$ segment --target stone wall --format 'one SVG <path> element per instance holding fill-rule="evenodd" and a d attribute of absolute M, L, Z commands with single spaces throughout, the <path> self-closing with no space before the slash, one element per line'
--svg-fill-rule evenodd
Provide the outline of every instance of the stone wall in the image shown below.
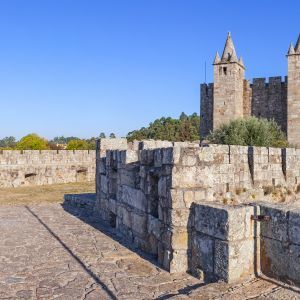
<path fill-rule="evenodd" d="M 95 177 L 95 151 L 83 150 L 70 151 L 66 150 L 41 150 L 26 150 L 22 151 L 14 150 L 0 150 L 0 187 L 13 187 L 24 186 L 41 185 L 77 182 L 93 181 Z"/>
<path fill-rule="evenodd" d="M 281 128 L 285 133 L 287 129 L 287 76 L 283 82 L 281 77 L 271 77 L 267 79 L 265 78 L 254 78 L 251 86 L 252 90 L 252 115 L 257 117 L 261 117 L 269 119 L 274 119 Z"/>
<path fill-rule="evenodd" d="M 275 120 L 285 133 L 287 132 L 287 76 L 283 82 L 281 77 L 271 77 L 269 78 L 254 78 L 251 85 L 248 80 L 244 80 L 243 93 L 243 114 L 241 117 L 255 116 Z M 214 84 L 201 84 L 201 97 L 200 106 L 201 120 L 200 133 L 202 139 L 213 129 L 213 109 L 215 100 L 213 91 Z M 224 119 L 222 115 L 218 115 L 219 123 L 224 123 L 228 121 L 228 118 Z M 234 110 L 234 107 L 227 107 L 227 110 Z M 227 98 L 223 95 L 223 102 L 225 103 Z"/>
<path fill-rule="evenodd" d="M 299 46 L 298 50 L 295 54 L 289 53 L 288 56 L 288 104 L 287 112 L 288 116 L 288 127 L 287 134 L 289 142 L 294 145 L 300 145 L 300 117 L 299 119 L 300 111 L 300 57 Z"/>
<path fill-rule="evenodd" d="M 230 206 L 221 204 L 205 203 L 202 204 L 196 204 L 191 212 L 192 224 L 189 235 L 189 247 L 190 251 L 189 256 L 189 268 L 193 274 L 205 280 L 215 280 L 222 279 L 227 282 L 238 280 L 241 278 L 252 277 L 258 272 L 259 266 L 255 258 L 256 254 L 256 246 L 259 242 L 255 225 L 251 219 L 251 215 L 255 215 L 255 206 L 247 205 Z"/>
<path fill-rule="evenodd" d="M 207 147 L 201 147 L 196 143 L 175 143 L 156 141 L 135 142 L 127 144 L 125 139 L 120 140 L 116 139 L 114 145 L 108 145 L 104 139 L 98 146 L 97 157 L 97 190 L 95 211 L 138 247 L 155 256 L 160 264 L 171 272 L 189 271 L 198 276 L 202 275 L 208 279 L 220 279 L 230 282 L 256 275 L 260 268 L 259 260 L 260 254 L 260 230 L 257 222 L 250 217 L 259 214 L 260 201 L 265 200 L 266 204 L 275 202 L 282 203 L 296 197 L 300 190 L 299 180 L 300 164 L 300 150 L 218 145 L 211 145 Z"/>
<path fill-rule="evenodd" d="M 300 209 L 289 205 L 268 204 L 264 203 L 260 205 L 260 213 L 271 217 L 270 222 L 263 222 L 260 229 L 261 233 L 261 250 L 260 255 L 262 272 L 271 277 L 291 283 L 300 284 L 300 259 L 299 261 L 300 253 Z"/>

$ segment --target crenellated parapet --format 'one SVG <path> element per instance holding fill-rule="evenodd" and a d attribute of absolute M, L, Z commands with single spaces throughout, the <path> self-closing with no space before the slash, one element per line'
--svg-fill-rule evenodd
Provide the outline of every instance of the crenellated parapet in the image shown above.
<path fill-rule="evenodd" d="M 227 123 L 234 119 L 252 116 L 274 120 L 286 134 L 287 138 L 291 145 L 300 145 L 300 68 L 300 36 L 295 47 L 291 44 L 287 54 L 288 64 L 288 75 L 283 80 L 281 76 L 266 78 L 253 78 L 252 83 L 244 78 L 244 72 L 245 68 L 242 60 L 237 58 L 235 50 L 230 34 L 229 34 L 226 41 L 223 53 L 222 58 L 217 54 L 213 63 L 214 69 L 214 78 L 213 89 L 209 89 L 209 85 L 205 84 L 201 86 L 201 102 L 200 106 L 201 118 L 201 139 L 205 139 L 210 130 L 218 128 L 222 124 Z"/>
<path fill-rule="evenodd" d="M 80 182 L 93 181 L 95 177 L 95 150 L 13 150 L 0 150 L 0 187 L 9 187 L 28 186 L 56 184 L 75 182 Z"/>
<path fill-rule="evenodd" d="M 274 119 L 284 132 L 286 132 L 287 124 L 287 76 L 283 81 L 281 76 L 265 78 L 254 78 L 251 85 L 252 93 L 252 110 L 251 115 L 256 117 L 260 117 L 270 119 Z"/>
<path fill-rule="evenodd" d="M 275 216 L 277 212 L 269 208 L 276 203 L 289 203 L 289 197 L 293 198 L 300 190 L 300 149 L 288 149 L 218 145 L 200 146 L 199 142 L 191 143 L 185 142 L 175 143 L 164 141 L 137 141 L 129 144 L 123 139 L 110 142 L 110 146 L 103 141 L 97 151 L 97 155 L 105 152 L 97 169 L 97 196 L 95 212 L 114 227 L 133 245 L 153 255 L 164 268 L 171 272 L 183 272 L 188 270 L 196 276 L 203 276 L 210 280 L 223 280 L 230 282 L 254 276 L 261 266 L 256 266 L 256 256 L 260 249 L 255 249 L 261 234 L 252 217 L 258 215 L 260 208 L 267 209 Z M 264 264 L 261 269 L 277 276 L 286 271 L 277 265 L 277 254 L 271 254 L 270 261 L 274 268 L 270 272 Z M 269 240 L 270 233 L 264 226 L 262 233 L 264 243 L 277 243 L 276 237 Z M 291 271 L 286 277 L 296 282 L 298 277 Z M 290 240 L 291 245 L 297 244 L 297 238 L 293 236 Z M 276 228 L 281 225 L 274 218 L 273 223 Z M 262 257 L 271 250 L 265 249 Z M 295 218 L 300 221 L 300 213 Z M 300 254 L 298 249 L 294 256 Z"/>

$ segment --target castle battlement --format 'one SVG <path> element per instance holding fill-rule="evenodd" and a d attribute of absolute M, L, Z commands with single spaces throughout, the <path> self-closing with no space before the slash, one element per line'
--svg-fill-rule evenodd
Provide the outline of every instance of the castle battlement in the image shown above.
<path fill-rule="evenodd" d="M 113 141 L 105 139 L 98 143 L 97 153 L 95 213 L 103 218 L 132 244 L 155 257 L 160 265 L 171 272 L 182 272 L 189 271 L 197 277 L 201 271 L 205 278 L 230 282 L 252 277 L 260 271 L 271 276 L 299 283 L 299 233 L 300 211 L 288 205 L 300 190 L 300 149 L 288 149 L 219 145 L 202 146 L 197 143 L 174 143 L 163 141 L 147 141 L 127 143 L 126 139 L 113 139 Z M 254 219 L 262 214 L 270 216 L 270 226 L 266 222 L 260 226 Z M 268 261 L 268 266 L 256 260 L 260 256 L 263 262 Z M 255 246 L 261 241 L 261 248 Z"/>
<path fill-rule="evenodd" d="M 286 85 L 287 87 L 287 76 L 281 77 L 283 76 L 274 76 L 274 77 L 256 78 L 252 78 L 252 84 L 250 80 L 250 85 L 260 87 L 264 85 L 266 87 L 273 86 Z"/>
<path fill-rule="evenodd" d="M 28 186 L 66 183 L 71 182 L 82 182 L 94 180 L 95 172 L 95 150 L 0 150 L 0 187 L 7 187 Z"/>
<path fill-rule="evenodd" d="M 295 145 L 300 145 L 300 56 L 300 36 L 298 40 L 295 48 L 291 45 L 287 56 L 288 60 L 288 75 L 283 78 L 280 76 L 265 78 L 254 78 L 251 80 L 245 80 L 244 75 L 245 68 L 242 59 L 238 59 L 232 40 L 230 33 L 227 38 L 222 57 L 217 54 L 213 64 L 214 68 L 214 83 L 206 84 L 201 84 L 201 124 L 200 131 L 202 140 L 214 129 L 219 127 L 222 123 L 226 123 L 234 119 L 252 116 L 270 119 L 274 119 L 287 135 L 289 142 Z"/>

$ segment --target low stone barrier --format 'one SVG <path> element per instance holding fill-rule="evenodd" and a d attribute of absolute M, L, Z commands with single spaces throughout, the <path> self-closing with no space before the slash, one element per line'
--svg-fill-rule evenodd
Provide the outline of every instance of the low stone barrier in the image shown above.
<path fill-rule="evenodd" d="M 261 214 L 267 215 L 271 217 L 270 222 L 263 222 L 261 225 L 261 250 L 260 255 L 262 272 L 268 276 L 291 283 L 300 284 L 300 208 L 295 208 L 291 206 L 278 205 L 274 205 L 264 203 L 260 205 L 261 210 Z"/>
<path fill-rule="evenodd" d="M 204 279 L 215 280 L 221 279 L 227 282 L 232 282 L 242 278 L 254 276 L 257 271 L 257 267 L 255 257 L 256 255 L 257 235 L 255 231 L 255 223 L 251 219 L 251 215 L 255 215 L 255 207 L 246 205 L 232 206 L 217 204 L 205 203 L 203 204 L 196 204 L 193 208 L 193 224 L 190 234 L 190 250 L 189 255 L 190 263 L 189 268 L 194 275 L 199 275 L 203 272 Z"/>
<path fill-rule="evenodd" d="M 89 150 L 40 150 L 26 150 L 22 151 L 14 150 L 0 150 L 0 187 L 9 187 L 28 186 L 79 182 L 93 181 L 95 178 L 95 151 Z"/>

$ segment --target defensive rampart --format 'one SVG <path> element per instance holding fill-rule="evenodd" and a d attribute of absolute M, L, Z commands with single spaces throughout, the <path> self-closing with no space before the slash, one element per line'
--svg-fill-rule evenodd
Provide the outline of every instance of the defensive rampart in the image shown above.
<path fill-rule="evenodd" d="M 95 151 L 87 150 L 58 150 L 60 151 L 52 150 L 26 150 L 22 151 L 12 150 L 0 150 L 0 187 L 12 187 L 38 185 L 57 184 L 61 183 L 78 182 L 93 181 L 95 177 Z"/>
<path fill-rule="evenodd" d="M 97 167 L 96 171 L 97 189 L 95 211 L 99 214 L 134 244 L 145 251 L 154 255 L 162 266 L 171 272 L 189 271 L 198 276 L 203 276 L 210 280 L 222 279 L 228 282 L 257 275 L 261 271 L 272 276 L 297 282 L 296 271 L 290 272 L 282 269 L 284 264 L 279 265 L 282 258 L 281 253 L 289 254 L 279 237 L 276 249 L 271 244 L 276 242 L 276 237 L 270 236 L 268 232 L 281 232 L 278 218 L 269 209 L 266 218 L 262 218 L 261 213 L 274 204 L 293 207 L 291 203 L 297 203 L 297 196 L 299 192 L 300 150 L 216 145 L 201 147 L 196 143 L 178 143 L 147 141 L 127 144 L 125 139 L 113 140 L 103 140 L 99 142 L 97 152 Z M 286 232 L 294 232 L 285 239 L 293 250 L 293 255 L 300 255 L 300 248 L 298 248 L 300 213 L 289 214 L 290 224 Z M 300 263 L 295 263 L 291 268 L 298 270 Z"/>
<path fill-rule="evenodd" d="M 254 78 L 252 81 L 244 80 L 243 102 L 243 116 L 245 117 L 254 116 L 260 118 L 266 118 L 270 120 L 274 119 L 285 133 L 287 132 L 287 78 L 286 76 L 283 82 L 282 77 L 278 76 L 277 77 L 263 78 Z M 213 117 L 214 95 L 214 83 L 208 84 L 201 84 L 200 88 L 201 92 L 200 106 L 201 116 L 201 122 L 200 133 L 201 137 L 207 136 L 213 129 Z"/>

